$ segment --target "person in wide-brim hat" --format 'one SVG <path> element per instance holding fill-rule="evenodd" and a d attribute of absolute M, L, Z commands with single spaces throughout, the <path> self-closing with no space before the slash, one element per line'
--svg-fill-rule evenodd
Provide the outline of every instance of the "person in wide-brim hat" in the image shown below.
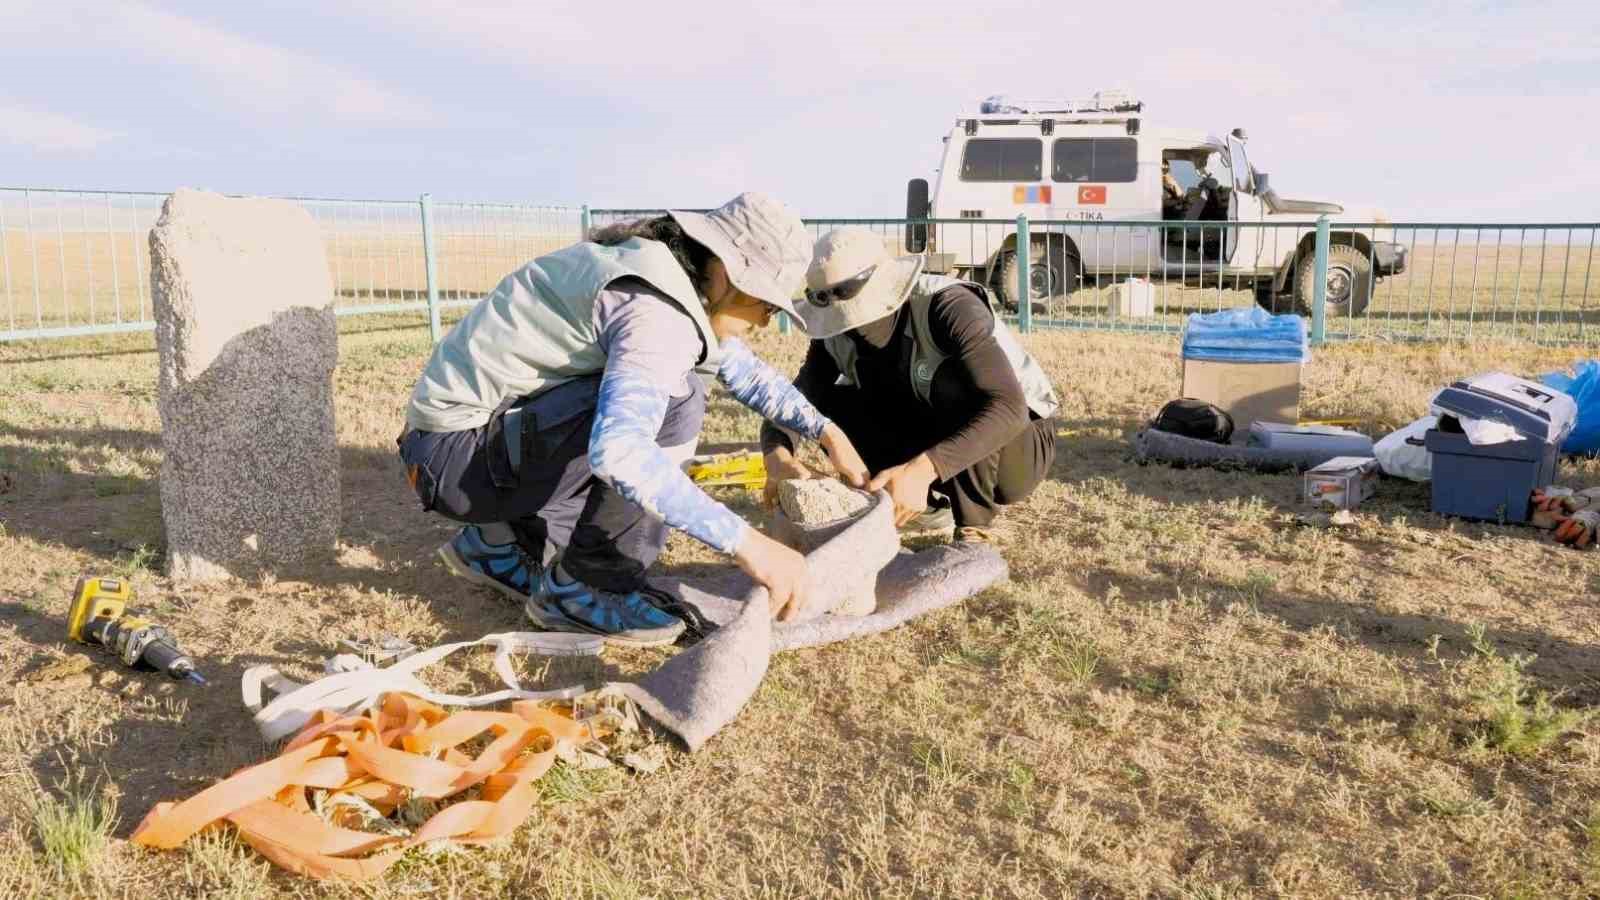
<path fill-rule="evenodd" d="M 794 386 L 844 431 L 874 473 L 868 489 L 886 488 L 895 502 L 897 523 L 909 527 L 952 528 L 958 540 L 986 540 L 999 507 L 1025 499 L 1047 474 L 1054 458 L 1056 395 L 1046 375 L 995 314 L 986 289 L 979 284 L 924 272 L 923 256 L 891 256 L 884 237 L 865 228 L 849 227 L 830 231 L 817 242 L 798 313 L 812 341 Z M 770 424 L 762 430 L 769 503 L 780 481 L 811 474 L 795 458 L 790 437 Z"/>
<path fill-rule="evenodd" d="M 801 555 L 770 539 L 693 484 L 679 467 L 697 445 L 707 389 L 694 370 L 711 367 L 732 395 L 764 418 L 820 443 L 844 479 L 860 487 L 868 473 L 848 437 L 738 338 L 767 324 L 775 311 L 797 314 L 793 301 L 812 257 L 812 243 L 801 220 L 790 209 L 762 194 L 744 193 L 709 213 L 679 211 L 601 229 L 580 243 L 539 257 L 506 277 L 436 347 L 413 391 L 399 445 L 409 481 L 424 509 L 467 524 L 437 552 L 450 571 L 522 602 L 529 618 L 545 629 L 599 633 L 611 643 L 642 647 L 674 641 L 685 628 L 668 597 L 648 588 L 644 575 L 663 547 L 670 526 L 726 554 L 769 592 L 774 613 L 785 619 L 806 606 L 806 569 Z"/>

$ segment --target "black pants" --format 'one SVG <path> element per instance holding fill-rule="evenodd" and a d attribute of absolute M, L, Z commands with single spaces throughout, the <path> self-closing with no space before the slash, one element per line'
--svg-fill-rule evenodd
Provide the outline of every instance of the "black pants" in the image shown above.
<path fill-rule="evenodd" d="M 496 413 L 484 427 L 456 432 L 408 431 L 400 437 L 399 451 L 423 508 L 465 523 L 508 522 L 525 552 L 545 566 L 559 556 L 567 573 L 591 586 L 613 592 L 629 592 L 644 585 L 644 574 L 666 544 L 666 525 L 593 475 L 588 462 L 589 439 L 594 420 L 600 378 L 593 376 L 566 383 Z M 706 389 L 700 378 L 689 378 L 690 393 L 670 400 L 666 418 L 655 440 L 678 462 L 693 452 L 706 406 Z"/>
<path fill-rule="evenodd" d="M 949 397 L 952 391 L 934 391 L 940 402 L 933 407 L 919 402 L 896 409 L 868 392 L 845 384 L 828 387 L 826 396 L 818 405 L 843 429 L 872 472 L 907 462 L 967 424 L 980 399 L 976 397 Z M 1031 418 L 1029 423 L 1001 448 L 945 481 L 936 482 L 931 488 L 949 499 L 957 526 L 987 526 L 995 519 L 1000 506 L 1023 501 L 1048 474 L 1055 458 L 1056 420 Z"/>

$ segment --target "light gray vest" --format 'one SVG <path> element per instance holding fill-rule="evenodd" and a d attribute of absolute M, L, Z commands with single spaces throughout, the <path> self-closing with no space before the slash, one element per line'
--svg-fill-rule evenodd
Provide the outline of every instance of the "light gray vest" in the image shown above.
<path fill-rule="evenodd" d="M 662 243 L 634 238 L 612 248 L 584 242 L 538 257 L 507 277 L 452 328 L 435 349 L 413 391 L 406 418 L 409 427 L 429 431 L 461 431 L 484 425 L 504 400 L 529 395 L 579 377 L 603 371 L 606 361 L 593 321 L 593 306 L 600 292 L 616 280 L 631 276 L 641 278 L 689 314 L 703 342 L 698 364 L 715 363 L 719 349 L 700 298 L 682 267 Z"/>
<path fill-rule="evenodd" d="M 915 395 L 925 403 L 931 403 L 931 388 L 935 371 L 947 357 L 933 339 L 929 323 L 929 311 L 934 294 L 958 284 L 973 290 L 993 313 L 993 304 L 988 291 L 979 284 L 939 275 L 922 274 L 916 280 L 907 301 L 910 312 L 913 343 L 910 378 Z M 1022 388 L 1027 407 L 1042 419 L 1053 415 L 1059 407 L 1059 402 L 1047 375 L 1039 364 L 1024 349 L 1007 326 L 995 316 L 993 334 L 1012 367 Z M 824 339 L 824 345 L 840 369 L 844 384 L 859 384 L 856 369 L 857 352 L 854 344 L 847 333 Z"/>

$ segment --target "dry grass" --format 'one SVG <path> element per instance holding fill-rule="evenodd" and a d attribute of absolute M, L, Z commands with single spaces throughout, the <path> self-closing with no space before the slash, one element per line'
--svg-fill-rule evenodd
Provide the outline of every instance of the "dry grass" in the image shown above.
<path fill-rule="evenodd" d="M 1536 339 L 1547 343 L 1592 341 L 1600 331 L 1600 279 L 1593 271 L 1598 260 L 1591 230 L 1551 230 L 1381 229 L 1377 237 L 1406 244 L 1409 254 L 1408 272 L 1379 282 L 1365 317 L 1331 319 L 1329 334 L 1401 338 Z M 38 194 L 31 217 L 15 192 L 0 195 L 0 331 L 137 321 L 150 317 L 148 232 L 159 214 L 159 197 L 115 198 L 108 211 L 96 195 L 67 195 L 58 211 L 55 195 Z M 406 203 L 308 204 L 321 223 L 340 308 L 420 301 L 427 295 L 419 207 Z M 578 225 L 534 212 L 444 205 L 438 214 L 436 259 L 440 296 L 446 300 L 475 299 L 492 289 L 504 273 L 568 242 Z M 1254 303 L 1250 292 L 1231 290 L 1226 278 L 1218 288 L 1160 287 L 1154 317 L 1119 321 L 1107 314 L 1108 290 L 1089 288 L 1051 302 L 1041 316 L 1109 326 L 1177 328 L 1188 314 Z M 875 225 L 895 252 L 901 252 L 901 227 Z M 1289 231 L 1269 231 L 1269 258 L 1279 255 L 1275 243 L 1294 240 Z M 1128 228 L 1103 235 L 1106 248 L 1130 240 Z M 819 235 L 830 226 L 819 223 L 812 228 Z"/>
<path fill-rule="evenodd" d="M 1425 488 L 1388 482 L 1347 531 L 1294 527 L 1296 478 L 1135 466 L 1127 457 L 1127 435 L 1179 386 L 1174 343 L 1120 335 L 1056 334 L 1031 339 L 1066 400 L 1053 478 L 1000 521 L 1012 582 L 878 638 L 782 655 L 748 711 L 704 751 L 650 776 L 552 777 L 542 810 L 511 842 L 460 854 L 409 857 L 381 883 L 361 890 L 305 883 L 272 870 L 225 832 L 204 835 L 179 852 L 152 853 L 113 839 L 70 877 L 39 837 L 35 784 L 57 793 L 70 772 L 103 773 L 100 792 L 120 809 L 120 839 L 155 801 L 185 796 L 264 754 L 232 689 L 242 668 L 266 660 L 307 676 L 340 635 L 388 631 L 431 642 L 518 626 L 519 612 L 447 576 L 429 557 L 450 526 L 417 512 L 391 454 L 404 400 L 428 346 L 414 319 L 344 322 L 337 394 L 345 496 L 339 565 L 265 581 L 191 590 L 159 576 L 159 431 L 148 337 L 0 347 L 0 815 L 0 896 L 871 896 L 1120 897 L 1585 896 L 1600 890 L 1600 732 L 1586 712 L 1598 702 L 1600 557 L 1555 547 L 1541 532 L 1443 520 L 1428 513 Z M 1376 429 L 1410 420 L 1439 383 L 1489 367 L 1536 373 L 1571 361 L 1570 355 L 1493 344 L 1403 347 L 1362 343 L 1322 350 L 1307 371 L 1307 416 L 1354 416 Z M 199 659 L 216 684 L 208 692 L 132 675 L 62 639 L 72 582 L 85 570 L 121 572 Z M 707 417 L 707 443 L 751 440 L 756 422 L 720 397 Z M 551 672 L 547 681 L 641 671 L 664 653 L 609 654 L 602 670 Z M 797 364 L 801 342 L 768 335 L 760 349 L 785 367 Z M 706 554 L 674 538 L 667 565 L 706 561 Z M 1565 469 L 1569 482 L 1600 484 L 1600 466 Z M 753 517 L 749 496 L 724 495 Z M 465 684 L 479 666 L 449 674 Z"/>
<path fill-rule="evenodd" d="M 53 194 L 38 194 L 31 216 L 16 192 L 0 193 L 0 331 L 135 322 L 151 318 L 149 233 L 159 216 L 159 198 L 115 197 L 107 209 L 99 197 L 67 195 L 57 211 Z M 418 301 L 426 298 L 426 278 L 419 209 L 416 204 L 308 204 L 321 223 L 337 300 L 340 307 Z M 492 289 L 503 275 L 526 261 L 570 243 L 576 224 L 564 235 L 552 231 L 549 223 L 478 214 L 473 207 L 442 209 L 435 252 L 440 296 L 446 300 L 477 298 Z"/>
<path fill-rule="evenodd" d="M 1376 240 L 1399 243 L 1407 249 L 1407 271 L 1378 281 L 1365 314 L 1356 318 L 1329 313 L 1328 335 L 1346 337 L 1501 339 L 1536 340 L 1547 343 L 1593 341 L 1600 328 L 1600 277 L 1593 272 L 1599 259 L 1594 228 L 1444 228 L 1397 226 L 1368 231 Z M 1253 293 L 1227 277 L 1193 288 L 1157 282 L 1154 315 L 1119 319 L 1112 310 L 1109 272 L 1104 286 L 1096 286 L 1092 266 L 1072 293 L 1052 299 L 1035 313 L 1039 318 L 1111 328 L 1177 330 L 1188 314 L 1255 304 Z M 1131 274 L 1147 276 L 1160 268 L 1147 241 L 1148 228 L 1110 225 L 1104 229 L 1072 231 L 1087 261 L 1099 256 L 1150 260 L 1134 266 Z M 1013 226 L 944 224 L 937 226 L 935 250 L 941 237 L 958 252 L 988 258 L 1002 247 Z M 1306 232 L 1298 229 L 1264 229 L 1262 261 L 1282 259 Z M 869 226 L 881 235 L 891 253 L 903 253 L 903 226 L 879 222 Z M 1033 236 L 1059 251 L 1061 228 L 1037 224 Z M 1219 229 L 1210 226 L 1204 233 L 1214 241 Z M 831 225 L 813 225 L 818 235 Z"/>

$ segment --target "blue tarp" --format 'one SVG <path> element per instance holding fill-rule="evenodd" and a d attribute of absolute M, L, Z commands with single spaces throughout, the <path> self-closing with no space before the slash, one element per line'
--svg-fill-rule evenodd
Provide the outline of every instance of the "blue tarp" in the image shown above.
<path fill-rule="evenodd" d="M 1572 396 L 1578 408 L 1577 419 L 1571 431 L 1561 447 L 1564 454 L 1589 454 L 1600 453 L 1600 361 L 1591 360 L 1578 363 L 1574 368 L 1575 374 L 1569 375 L 1563 372 L 1548 373 L 1540 377 L 1541 383 Z"/>
<path fill-rule="evenodd" d="M 1182 342 L 1182 356 L 1186 359 L 1254 363 L 1305 362 L 1310 359 L 1305 319 L 1294 314 L 1274 315 L 1256 306 L 1230 309 L 1208 314 L 1191 314 L 1188 318 Z"/>

